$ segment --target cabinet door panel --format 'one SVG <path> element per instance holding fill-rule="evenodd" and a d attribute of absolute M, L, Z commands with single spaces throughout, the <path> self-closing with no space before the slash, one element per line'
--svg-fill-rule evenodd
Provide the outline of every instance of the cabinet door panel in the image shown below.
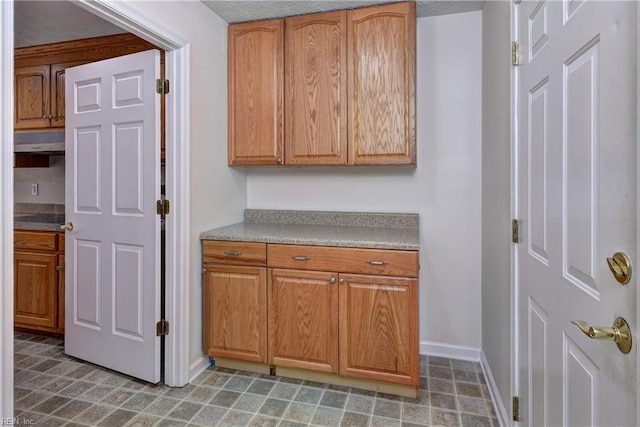
<path fill-rule="evenodd" d="M 418 310 L 417 279 L 340 274 L 340 374 L 374 380 L 386 381 L 419 386 L 418 323 L 417 316 Z"/>
<path fill-rule="evenodd" d="M 203 312 L 204 324 L 204 350 L 211 357 L 223 357 L 258 362 L 266 362 L 267 355 L 266 274 L 266 268 L 211 265 L 207 265 L 204 280 L 203 298 L 204 302 Z"/>
<path fill-rule="evenodd" d="M 14 101 L 15 105 L 14 112 L 14 129 L 23 129 L 44 128 L 49 127 L 50 121 L 48 117 L 50 110 L 50 69 L 49 65 L 34 65 L 36 66 L 16 67 L 14 73 Z"/>
<path fill-rule="evenodd" d="M 331 279 L 337 279 L 337 273 L 272 269 L 269 278 L 269 363 L 276 365 L 308 369 L 326 372 L 338 372 L 338 294 L 336 280 L 332 283 Z"/>
<path fill-rule="evenodd" d="M 229 119 L 228 130 L 229 134 L 228 155 L 229 166 L 253 165 L 277 165 L 282 158 L 283 148 L 283 132 L 284 28 L 283 19 L 229 25 L 228 42 Z"/>
<path fill-rule="evenodd" d="M 32 326 L 52 328 L 57 328 L 58 302 L 57 258 L 57 254 L 48 254 L 14 251 L 14 318 L 17 326 Z"/>
<path fill-rule="evenodd" d="M 59 255 L 57 268 L 58 272 L 58 323 L 57 327 L 60 331 L 64 332 L 65 322 L 65 255 Z"/>
<path fill-rule="evenodd" d="M 416 164 L 415 114 L 415 2 L 386 5 L 349 11 L 348 17 L 349 99 L 349 164 Z"/>
<path fill-rule="evenodd" d="M 333 164 L 346 164 L 347 158 L 346 146 L 347 142 L 346 85 L 347 81 L 346 58 L 346 11 L 341 11 L 288 18 L 286 22 L 285 70 L 286 140 L 286 165 Z"/>
<path fill-rule="evenodd" d="M 86 63 L 86 61 L 78 61 L 59 64 L 51 64 L 51 112 L 52 116 L 51 121 L 51 127 L 60 128 L 64 128 L 65 124 L 65 70 L 68 68 Z"/>

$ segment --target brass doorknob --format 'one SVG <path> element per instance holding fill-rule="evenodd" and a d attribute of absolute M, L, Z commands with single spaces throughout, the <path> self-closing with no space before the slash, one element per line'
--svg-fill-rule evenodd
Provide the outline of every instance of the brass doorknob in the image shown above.
<path fill-rule="evenodd" d="M 624 318 L 618 317 L 615 321 L 613 327 L 596 327 L 590 326 L 587 322 L 579 320 L 573 320 L 571 323 L 575 325 L 586 335 L 591 339 L 600 340 L 614 341 L 622 353 L 626 354 L 630 352 L 632 345 L 632 337 L 630 327 Z"/>
<path fill-rule="evenodd" d="M 613 256 L 606 259 L 610 270 L 614 276 L 617 281 L 623 285 L 629 283 L 632 273 L 630 260 L 626 254 L 622 252 L 616 252 Z"/>
<path fill-rule="evenodd" d="M 60 230 L 64 231 L 66 230 L 70 232 L 74 230 L 73 229 L 74 227 L 72 222 L 67 222 L 69 223 L 63 224 L 59 226 Z"/>

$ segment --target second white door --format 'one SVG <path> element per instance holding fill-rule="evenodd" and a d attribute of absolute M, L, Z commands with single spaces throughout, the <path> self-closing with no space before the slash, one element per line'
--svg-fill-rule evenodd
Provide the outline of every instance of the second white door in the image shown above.
<path fill-rule="evenodd" d="M 155 211 L 156 200 L 160 199 L 160 97 L 155 90 L 155 83 L 160 74 L 160 53 L 153 50 L 66 69 L 66 220 L 74 226 L 66 232 L 65 352 L 75 357 L 154 383 L 160 381 L 160 338 L 156 337 L 156 323 L 160 318 L 160 218 Z"/>

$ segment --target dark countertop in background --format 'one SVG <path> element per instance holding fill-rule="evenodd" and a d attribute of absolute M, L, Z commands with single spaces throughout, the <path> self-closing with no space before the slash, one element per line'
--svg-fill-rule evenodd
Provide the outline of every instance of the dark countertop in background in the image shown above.
<path fill-rule="evenodd" d="M 56 204 L 43 204 L 21 203 L 14 204 L 14 230 L 52 231 L 60 231 L 59 226 L 65 223 L 65 209 L 64 205 Z"/>

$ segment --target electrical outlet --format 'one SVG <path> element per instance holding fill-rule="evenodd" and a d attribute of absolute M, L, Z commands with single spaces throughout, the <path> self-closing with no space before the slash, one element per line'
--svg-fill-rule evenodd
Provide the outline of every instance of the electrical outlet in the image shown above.
<path fill-rule="evenodd" d="M 31 187 L 31 193 L 33 196 L 37 196 L 38 194 L 38 185 L 37 183 L 33 183 Z"/>

